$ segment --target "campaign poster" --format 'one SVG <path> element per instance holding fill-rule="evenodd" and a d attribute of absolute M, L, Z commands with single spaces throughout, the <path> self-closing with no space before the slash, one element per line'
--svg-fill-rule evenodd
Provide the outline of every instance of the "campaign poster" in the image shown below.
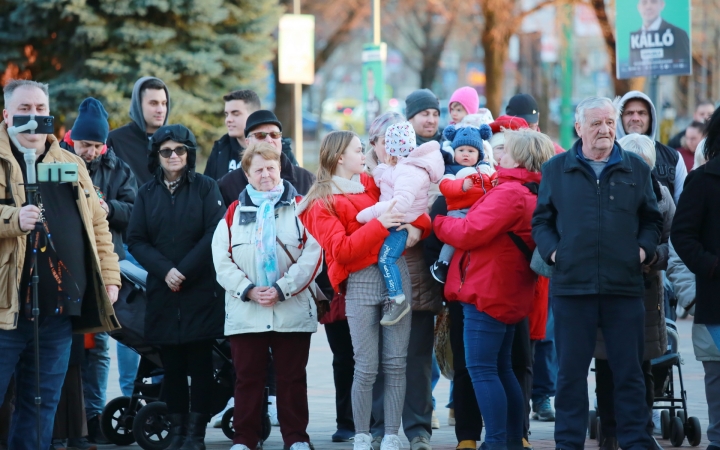
<path fill-rule="evenodd" d="M 363 99 L 365 107 L 365 128 L 367 132 L 372 123 L 378 116 L 382 114 L 382 106 L 384 101 L 385 85 L 385 63 L 387 59 L 387 46 L 385 42 L 379 45 L 369 44 L 364 45 L 363 49 L 362 58 Z"/>
<path fill-rule="evenodd" d="M 690 0 L 616 0 L 616 33 L 617 79 L 639 77 L 665 75 L 687 75 L 692 73 Z"/>

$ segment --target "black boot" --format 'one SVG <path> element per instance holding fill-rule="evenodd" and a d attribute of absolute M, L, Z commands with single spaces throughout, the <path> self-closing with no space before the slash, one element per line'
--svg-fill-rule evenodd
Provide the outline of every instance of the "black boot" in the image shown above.
<path fill-rule="evenodd" d="M 187 433 L 186 430 L 186 421 L 187 415 L 183 414 L 169 414 L 167 417 L 171 424 L 170 433 L 171 439 L 169 445 L 165 450 L 179 450 L 185 442 Z"/>
<path fill-rule="evenodd" d="M 188 415 L 187 426 L 187 436 L 184 444 L 181 448 L 181 450 L 205 450 L 206 448 L 204 441 L 207 425 L 210 419 L 210 415 L 192 412 Z"/>

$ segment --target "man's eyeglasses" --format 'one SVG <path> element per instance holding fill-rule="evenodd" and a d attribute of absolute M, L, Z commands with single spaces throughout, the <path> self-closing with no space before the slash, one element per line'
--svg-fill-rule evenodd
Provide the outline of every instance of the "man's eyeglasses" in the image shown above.
<path fill-rule="evenodd" d="M 258 132 L 252 133 L 248 136 L 252 136 L 255 138 L 259 140 L 265 140 L 268 135 L 273 139 L 280 139 L 282 136 L 282 132 L 276 131 L 272 131 L 274 132 Z"/>
<path fill-rule="evenodd" d="M 163 148 L 158 151 L 159 154 L 164 158 L 170 158 L 173 152 L 178 156 L 182 156 L 186 154 L 188 150 L 188 146 L 181 146 L 173 149 L 169 148 Z"/>

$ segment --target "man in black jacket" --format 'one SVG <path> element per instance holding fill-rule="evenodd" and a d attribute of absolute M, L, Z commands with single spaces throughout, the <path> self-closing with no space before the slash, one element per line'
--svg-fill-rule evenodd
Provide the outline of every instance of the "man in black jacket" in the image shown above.
<path fill-rule="evenodd" d="M 653 104 L 649 97 L 639 91 L 630 91 L 621 98 L 617 105 L 621 115 L 621 120 L 617 122 L 616 134 L 618 139 L 633 133 L 646 135 L 655 142 L 656 158 L 656 163 L 653 169 L 653 173 L 660 183 L 668 188 L 676 204 L 679 200 L 687 173 L 687 169 L 684 161 L 678 151 L 663 144 L 655 139 L 660 122 Z"/>
<path fill-rule="evenodd" d="M 267 110 L 260 110 L 253 113 L 248 117 L 244 131 L 246 142 L 250 146 L 253 142 L 266 141 L 272 144 L 280 154 L 281 160 L 281 177 L 293 185 L 300 195 L 306 195 L 315 180 L 314 175 L 305 169 L 294 165 L 283 151 L 282 134 L 282 125 L 274 114 Z M 242 170 L 234 170 L 221 178 L 218 182 L 225 204 L 229 204 L 238 199 L 239 194 L 244 190 L 248 183 L 247 178 Z"/>
<path fill-rule="evenodd" d="M 87 98 L 80 104 L 78 116 L 72 128 L 60 144 L 61 147 L 80 156 L 85 162 L 94 186 L 98 188 L 99 201 L 106 213 L 115 252 L 121 261 L 127 257 L 123 245 L 123 235 L 129 223 L 138 187 L 134 176 L 128 165 L 114 155 L 113 149 L 106 146 L 109 127 L 107 119 L 108 115 L 101 103 L 93 98 Z M 87 440 L 94 443 L 106 444 L 110 442 L 101 434 L 100 419 L 106 400 L 105 396 L 110 365 L 109 344 L 109 334 L 97 332 L 94 336 L 94 348 L 87 350 L 82 362 L 82 373 L 85 409 L 88 432 Z M 72 446 L 74 439 L 69 439 L 68 446 L 84 448 L 83 442 L 76 442 Z"/>
<path fill-rule="evenodd" d="M 140 187 L 153 177 L 148 168 L 149 139 L 156 130 L 167 123 L 171 105 L 169 92 L 167 87 L 160 79 L 153 77 L 142 77 L 135 83 L 132 93 L 129 115 L 133 121 L 110 132 L 107 143 L 108 147 L 113 148 L 117 156 L 129 165 Z"/>
<path fill-rule="evenodd" d="M 224 95 L 225 106 L 224 110 L 227 133 L 214 143 L 211 153 L 205 167 L 204 174 L 214 179 L 218 180 L 228 173 L 240 167 L 240 163 L 242 152 L 247 146 L 244 131 L 248 116 L 261 108 L 260 98 L 253 90 L 237 90 Z"/>
<path fill-rule="evenodd" d="M 642 263 L 649 264 L 654 260 L 663 220 L 652 188 L 650 169 L 642 159 L 622 149 L 615 141 L 615 130 L 619 111 L 610 99 L 592 97 L 582 101 L 577 107 L 575 128 L 580 138 L 568 152 L 556 156 L 544 165 L 537 206 L 533 219 L 533 236 L 540 254 L 547 263 L 555 266 L 550 292 L 555 321 L 556 345 L 559 369 L 555 402 L 556 412 L 555 440 L 557 449 L 582 450 L 585 442 L 588 409 L 587 376 L 595 346 L 597 329 L 601 328 L 607 346 L 608 360 L 614 374 L 617 439 L 622 448 L 628 450 L 647 450 L 653 445 L 646 428 L 651 417 L 645 399 L 645 386 L 642 365 L 644 346 L 644 317 Z"/>

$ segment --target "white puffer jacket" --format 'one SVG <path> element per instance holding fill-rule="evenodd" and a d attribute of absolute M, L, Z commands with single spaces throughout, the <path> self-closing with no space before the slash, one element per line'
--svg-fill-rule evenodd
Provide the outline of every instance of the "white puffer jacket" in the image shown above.
<path fill-rule="evenodd" d="M 292 262 L 281 245 L 276 244 L 278 268 L 282 276 L 274 285 L 281 294 L 281 300 L 272 307 L 264 307 L 253 301 L 244 301 L 256 278 L 254 230 L 257 207 L 253 205 L 245 191 L 240 194 L 240 201 L 231 205 L 226 214 L 232 214 L 232 224 L 229 230 L 226 219 L 220 222 L 214 234 L 212 244 L 213 259 L 219 284 L 225 289 L 225 335 L 274 331 L 279 332 L 316 332 L 318 323 L 316 307 L 309 290 L 316 288 L 314 280 L 322 267 L 322 251 L 315 238 L 310 235 L 296 216 L 296 209 L 299 197 L 293 186 L 284 180 L 285 191 L 275 207 L 277 236 L 296 262 Z"/>

